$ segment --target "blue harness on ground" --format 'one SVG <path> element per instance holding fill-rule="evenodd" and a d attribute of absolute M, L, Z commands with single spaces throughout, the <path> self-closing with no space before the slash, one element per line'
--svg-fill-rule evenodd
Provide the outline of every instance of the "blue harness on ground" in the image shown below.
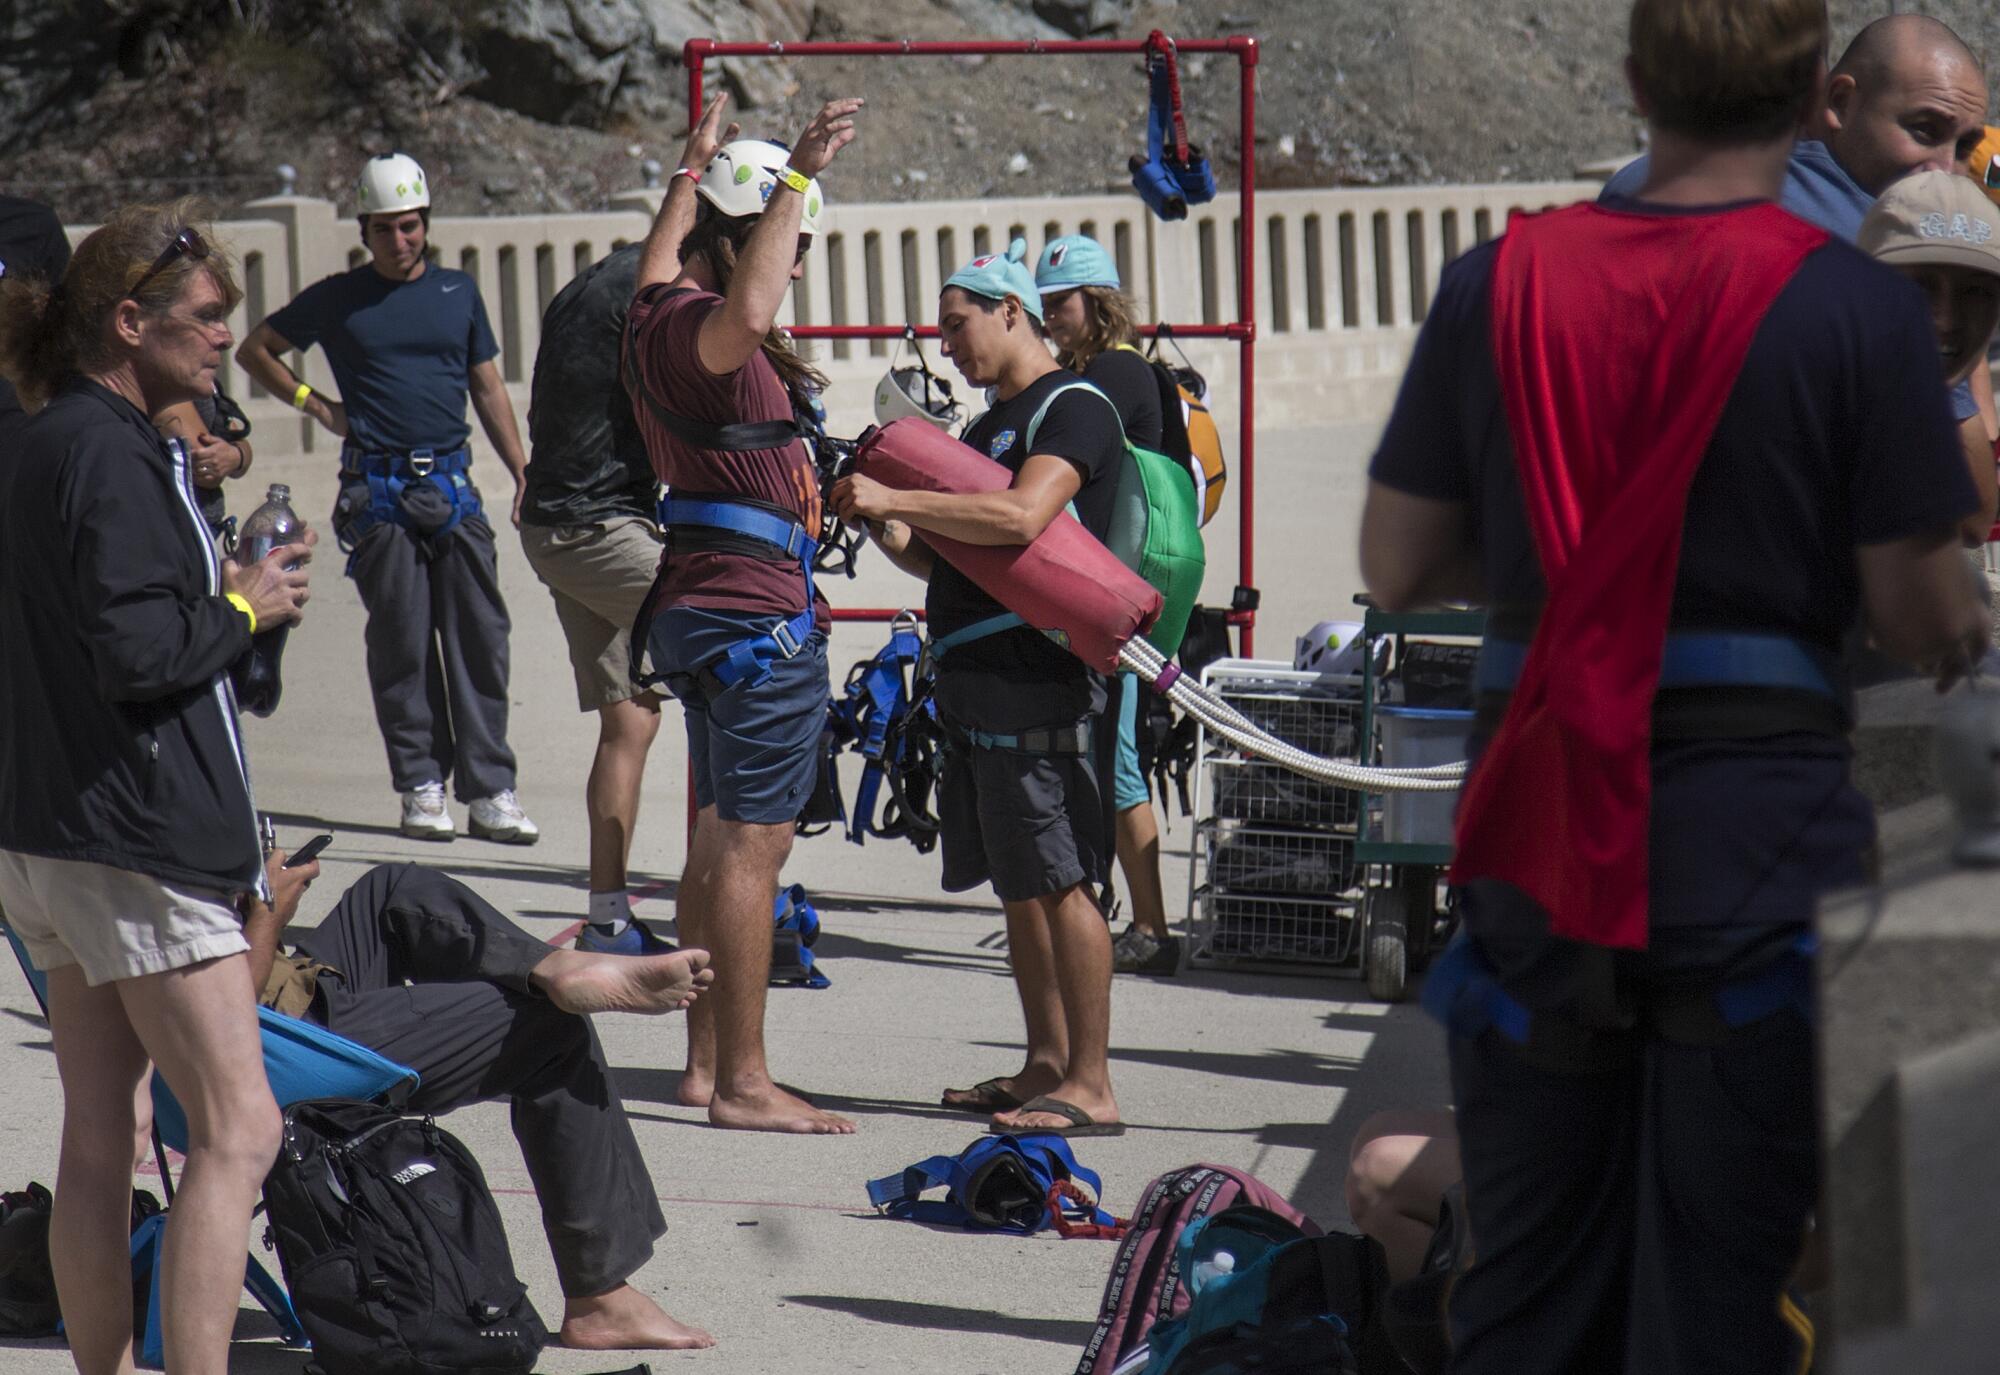
<path fill-rule="evenodd" d="M 769 980 L 770 984 L 822 989 L 830 986 L 830 979 L 818 966 L 812 948 L 819 936 L 821 927 L 819 915 L 810 902 L 804 885 L 794 884 L 779 889 L 774 904 L 774 932 L 772 965 Z"/>
<path fill-rule="evenodd" d="M 470 459 L 469 448 L 462 446 L 443 453 L 425 447 L 404 453 L 374 453 L 346 447 L 342 453 L 342 475 L 365 479 L 371 500 L 365 509 L 351 512 L 338 542 L 344 551 L 352 554 L 361 537 L 378 525 L 391 522 L 432 540 L 458 527 L 465 519 L 482 513 L 482 504 L 467 475 Z M 440 492 L 450 508 L 439 523 L 414 521 L 404 499 L 406 487 L 418 482 L 428 482 Z"/>
<path fill-rule="evenodd" d="M 886 1216 L 939 1225 L 1030 1235 L 1061 1220 L 1099 1228 L 1117 1228 L 1119 1220 L 1095 1205 L 1102 1197 L 1100 1176 L 1077 1161 L 1065 1140 L 1055 1134 L 1029 1134 L 981 1137 L 956 1156 L 936 1155 L 866 1185 L 871 1204 Z M 924 1200 L 920 1195 L 937 1186 L 948 1190 L 944 1200 Z M 1080 1202 L 1073 1191 L 1076 1185 L 1089 1192 L 1090 1202 Z"/>

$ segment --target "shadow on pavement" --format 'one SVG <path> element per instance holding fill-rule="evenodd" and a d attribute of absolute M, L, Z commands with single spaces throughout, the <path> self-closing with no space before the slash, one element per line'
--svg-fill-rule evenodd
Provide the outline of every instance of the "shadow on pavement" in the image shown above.
<path fill-rule="evenodd" d="M 1110 1051 L 1111 1059 L 1183 1070 L 1214 1076 L 1216 1082 L 1245 1079 L 1319 1086 L 1354 1082 L 1363 1063 L 1348 1058 L 1301 1051 L 1271 1050 L 1260 1054 L 1171 1050 L 1155 1048 L 1133 1049 L 1114 1047 Z"/>
<path fill-rule="evenodd" d="M 975 972 L 1008 975 L 1009 967 L 1004 952 L 989 956 L 966 953 L 954 953 L 875 940 L 823 928 L 813 947 L 815 958 L 829 962 L 828 977 L 837 976 L 837 961 L 848 958 L 940 968 L 956 968 Z M 821 905 L 815 898 L 815 906 Z"/>
<path fill-rule="evenodd" d="M 1292 1138 L 1282 1144 L 1314 1149 L 1314 1154 L 1288 1199 L 1293 1206 L 1323 1225 L 1346 1224 L 1344 1182 L 1351 1142 L 1364 1121 L 1382 1109 L 1437 1108 L 1450 1104 L 1451 1098 L 1441 1030 L 1414 1001 L 1399 1005 L 1372 1023 L 1375 1032 L 1361 1061 L 1352 1067 L 1339 1106 L 1330 1122 L 1314 1130 L 1301 1123 L 1267 1127 L 1265 1133 L 1283 1132 Z"/>
<path fill-rule="evenodd" d="M 1083 1347 L 1096 1328 L 1092 1322 L 1011 1316 L 982 1309 L 930 1304 L 899 1300 L 820 1295 L 789 1295 L 784 1302 L 845 1313 L 875 1322 L 945 1331 L 999 1335 Z"/>

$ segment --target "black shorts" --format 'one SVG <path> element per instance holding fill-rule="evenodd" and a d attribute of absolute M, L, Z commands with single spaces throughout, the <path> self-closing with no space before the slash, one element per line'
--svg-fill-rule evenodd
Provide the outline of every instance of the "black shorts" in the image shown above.
<path fill-rule="evenodd" d="M 1103 724 L 1104 691 L 1101 682 L 1051 685 L 1000 683 L 982 672 L 941 673 L 936 696 L 950 742 L 941 769 L 938 801 L 945 891 L 962 892 L 989 881 L 1002 902 L 1029 901 L 1084 884 L 1095 893 L 1108 881 L 1112 851 L 1107 800 L 1100 784 L 1099 746 L 1114 743 Z M 1092 746 L 1088 753 L 1036 753 L 968 745 L 967 729 L 1015 735 L 1027 730 L 1073 727 L 1088 720 Z"/>

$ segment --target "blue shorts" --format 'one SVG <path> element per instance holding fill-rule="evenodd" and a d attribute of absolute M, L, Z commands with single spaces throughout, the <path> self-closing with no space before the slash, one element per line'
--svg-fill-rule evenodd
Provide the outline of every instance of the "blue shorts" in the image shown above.
<path fill-rule="evenodd" d="M 651 660 L 683 705 L 697 807 L 714 806 L 723 820 L 757 824 L 792 824 L 812 796 L 830 693 L 825 632 L 815 632 L 792 658 L 775 662 L 772 676 L 760 685 L 740 684 L 711 699 L 686 679 L 741 640 L 768 633 L 783 617 L 742 617 L 700 608 L 671 607 L 655 615 L 648 632 Z"/>
<path fill-rule="evenodd" d="M 1149 802 L 1150 795 L 1146 779 L 1141 770 L 1137 742 L 1137 729 L 1141 697 L 1147 689 L 1131 671 L 1120 671 L 1117 675 L 1119 699 L 1118 732 L 1113 779 L 1113 800 L 1115 811 L 1122 812 Z"/>

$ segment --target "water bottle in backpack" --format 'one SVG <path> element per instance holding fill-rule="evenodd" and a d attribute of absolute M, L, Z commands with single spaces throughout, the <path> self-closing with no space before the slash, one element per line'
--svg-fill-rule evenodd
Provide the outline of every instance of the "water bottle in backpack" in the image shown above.
<path fill-rule="evenodd" d="M 251 651 L 232 671 L 239 707 L 260 718 L 270 716 L 277 707 L 282 690 L 280 664 L 290 625 L 286 622 L 253 635 Z M 238 561 L 246 566 L 261 560 L 274 549 L 299 541 L 305 527 L 291 506 L 289 486 L 275 483 L 269 487 L 266 500 L 243 523 L 238 538 Z"/>

